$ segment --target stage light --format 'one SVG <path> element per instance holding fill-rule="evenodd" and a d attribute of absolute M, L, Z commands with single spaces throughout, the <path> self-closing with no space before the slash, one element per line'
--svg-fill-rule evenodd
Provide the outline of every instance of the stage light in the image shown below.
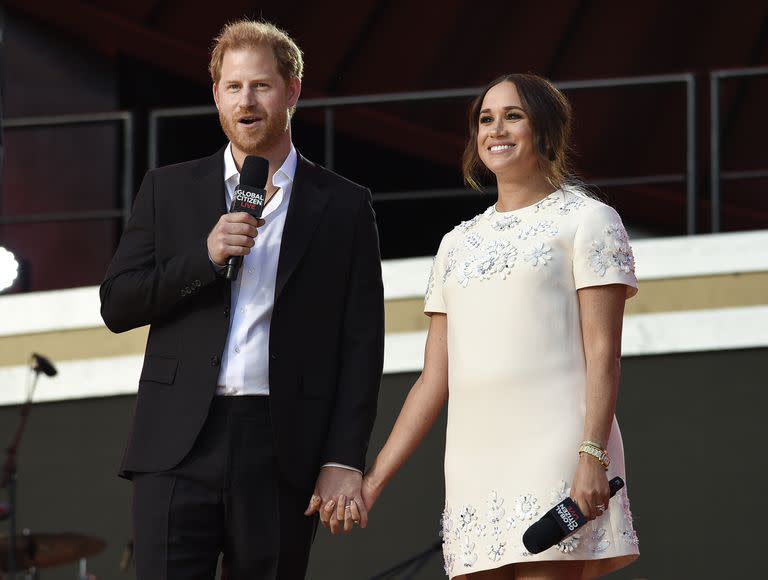
<path fill-rule="evenodd" d="M 4 291 L 12 286 L 18 277 L 19 273 L 19 263 L 14 254 L 0 245 L 0 292 Z"/>

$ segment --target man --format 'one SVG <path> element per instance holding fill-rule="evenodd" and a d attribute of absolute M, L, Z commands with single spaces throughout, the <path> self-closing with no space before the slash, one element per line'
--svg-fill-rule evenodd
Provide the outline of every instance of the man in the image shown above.
<path fill-rule="evenodd" d="M 151 324 L 130 438 L 120 472 L 134 482 L 133 510 L 137 574 L 140 580 L 213 578 L 220 552 L 230 579 L 303 579 L 318 512 L 333 532 L 350 530 L 354 522 L 364 526 L 367 516 L 360 494 L 361 474 L 374 417 L 383 362 L 383 294 L 377 232 L 369 191 L 302 158 L 292 145 L 290 119 L 299 97 L 303 65 L 301 52 L 289 36 L 267 22 L 240 21 L 226 26 L 216 41 L 210 63 L 214 97 L 229 144 L 213 156 L 148 172 L 136 198 L 133 213 L 101 287 L 102 317 L 114 333 Z M 261 220 L 244 213 L 225 213 L 247 154 L 268 159 L 267 202 Z M 244 256 L 239 278 L 230 284 L 221 274 L 230 256 Z"/>

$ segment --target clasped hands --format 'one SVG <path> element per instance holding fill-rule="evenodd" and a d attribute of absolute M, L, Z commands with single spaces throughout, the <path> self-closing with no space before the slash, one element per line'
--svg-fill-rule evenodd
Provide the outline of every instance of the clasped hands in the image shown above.
<path fill-rule="evenodd" d="M 334 535 L 340 532 L 349 533 L 356 524 L 365 529 L 368 522 L 368 509 L 372 507 L 375 497 L 365 490 L 369 487 L 360 472 L 339 467 L 327 466 L 321 469 L 312 495 L 304 515 L 311 516 L 318 513 L 321 524 Z"/>

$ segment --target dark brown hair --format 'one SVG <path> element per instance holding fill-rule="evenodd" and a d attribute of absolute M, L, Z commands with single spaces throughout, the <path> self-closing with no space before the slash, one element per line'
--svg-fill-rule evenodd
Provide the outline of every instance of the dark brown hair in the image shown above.
<path fill-rule="evenodd" d="M 571 106 L 565 96 L 548 80 L 540 76 L 529 74 L 509 74 L 497 78 L 487 85 L 470 105 L 468 117 L 469 136 L 462 159 L 462 168 L 465 183 L 476 190 L 481 190 L 483 185 L 491 181 L 492 174 L 481 161 L 477 149 L 478 127 L 481 107 L 485 96 L 492 87 L 504 82 L 510 82 L 514 84 L 533 129 L 535 148 L 538 155 L 539 166 L 553 186 L 559 188 L 563 186 L 570 177 L 569 157 L 572 116 Z"/>

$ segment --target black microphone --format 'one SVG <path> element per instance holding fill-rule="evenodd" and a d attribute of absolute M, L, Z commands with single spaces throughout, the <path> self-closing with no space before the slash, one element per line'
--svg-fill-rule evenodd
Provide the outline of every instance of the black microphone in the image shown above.
<path fill-rule="evenodd" d="M 240 175 L 240 181 L 233 194 L 230 212 L 245 212 L 256 218 L 260 218 L 265 204 L 266 196 L 265 187 L 268 175 L 269 163 L 265 158 L 250 155 L 245 157 Z M 243 260 L 243 256 L 231 256 L 228 260 L 224 277 L 228 280 L 236 280 Z"/>
<path fill-rule="evenodd" d="M 36 353 L 32 353 L 32 358 L 34 359 L 35 363 L 32 370 L 37 373 L 43 372 L 47 376 L 52 377 L 57 374 L 57 370 L 53 364 L 45 357 Z"/>
<path fill-rule="evenodd" d="M 522 541 L 527 551 L 532 554 L 537 554 L 553 546 L 588 522 L 576 503 L 568 496 L 546 513 L 541 519 L 530 526 L 523 535 Z M 610 497 L 614 496 L 617 491 L 624 487 L 624 481 L 618 475 L 609 481 Z"/>

